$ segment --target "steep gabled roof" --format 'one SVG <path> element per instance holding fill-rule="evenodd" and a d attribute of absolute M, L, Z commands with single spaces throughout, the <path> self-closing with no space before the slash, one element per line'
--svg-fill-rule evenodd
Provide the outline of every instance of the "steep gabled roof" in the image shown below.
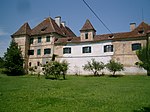
<path fill-rule="evenodd" d="M 39 24 L 34 28 L 32 30 L 31 35 L 37 35 L 51 33 L 55 33 L 53 32 L 60 34 L 60 35 L 64 35 L 62 31 L 52 18 L 51 19 L 50 17 L 46 19 Z"/>
<path fill-rule="evenodd" d="M 30 35 L 31 33 L 31 29 L 28 23 L 25 23 L 19 28 L 20 29 L 11 36 L 25 35 Z"/>
<path fill-rule="evenodd" d="M 63 26 L 62 23 L 60 27 L 64 34 L 68 37 L 76 37 L 76 36 L 69 27 L 65 26 Z"/>
<path fill-rule="evenodd" d="M 147 33 L 148 30 L 150 30 L 150 25 L 149 25 L 144 22 L 143 21 L 140 25 L 139 23 L 139 26 L 135 28 L 132 32 L 136 32 L 143 31 L 145 33 Z"/>
<path fill-rule="evenodd" d="M 90 21 L 87 19 L 85 23 L 81 29 L 80 31 L 83 31 L 92 30 L 96 31 Z"/>
<path fill-rule="evenodd" d="M 52 33 L 56 33 L 60 35 L 69 37 L 70 36 L 76 36 L 66 25 L 65 27 L 61 24 L 60 28 L 55 21 L 54 19 L 53 21 L 53 19 L 49 17 L 49 18 L 46 19 L 39 24 L 34 28 L 32 30 L 31 35 L 38 35 Z"/>

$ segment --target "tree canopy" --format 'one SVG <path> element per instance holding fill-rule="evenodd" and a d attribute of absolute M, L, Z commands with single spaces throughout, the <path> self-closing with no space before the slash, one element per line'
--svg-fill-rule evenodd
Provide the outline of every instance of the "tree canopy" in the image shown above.
<path fill-rule="evenodd" d="M 6 73 L 9 75 L 20 75 L 24 74 L 24 70 L 23 65 L 24 62 L 21 51 L 21 48 L 19 48 L 17 43 L 13 40 L 12 40 L 10 44 L 9 48 L 7 48 L 7 51 L 4 55 L 4 66 L 6 69 Z"/>
<path fill-rule="evenodd" d="M 108 64 L 106 65 L 107 69 L 111 72 L 113 72 L 113 77 L 117 71 L 125 70 L 124 69 L 123 63 L 122 65 L 120 62 L 115 62 L 115 60 L 110 60 Z"/>
<path fill-rule="evenodd" d="M 146 71 L 147 69 L 147 75 L 150 76 L 150 48 L 149 50 L 150 46 L 149 44 L 149 46 L 145 46 L 141 48 L 141 49 L 136 52 L 137 55 L 140 61 L 135 63 L 137 64 L 135 65 L 137 65 L 145 69 Z"/>

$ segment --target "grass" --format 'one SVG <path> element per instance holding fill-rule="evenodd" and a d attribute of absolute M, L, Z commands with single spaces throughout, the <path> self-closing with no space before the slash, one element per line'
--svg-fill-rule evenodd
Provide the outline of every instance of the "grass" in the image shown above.
<path fill-rule="evenodd" d="M 72 76 L 67 76 L 67 80 L 54 80 L 44 79 L 42 76 L 39 80 L 37 77 L 25 76 L 14 77 L 2 75 L 0 75 L 0 112 L 150 112 L 148 111 L 142 111 L 144 108 L 149 109 L 150 107 L 150 77 L 146 76 L 137 76 L 111 77 L 105 76 L 101 77 L 94 77 Z"/>

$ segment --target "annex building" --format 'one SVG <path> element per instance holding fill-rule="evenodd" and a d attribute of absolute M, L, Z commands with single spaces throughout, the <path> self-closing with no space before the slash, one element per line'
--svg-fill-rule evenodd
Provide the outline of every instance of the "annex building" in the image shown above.
<path fill-rule="evenodd" d="M 37 72 L 42 73 L 42 69 L 43 69 L 41 65 L 43 65 L 47 63 L 51 60 L 53 55 L 57 55 L 56 60 L 60 61 L 65 60 L 69 63 L 69 67 L 68 74 L 91 74 L 91 73 L 83 70 L 83 66 L 89 61 L 93 58 L 97 61 L 101 61 L 106 64 L 112 59 L 118 61 L 124 65 L 125 70 L 119 73 L 124 74 L 142 74 L 147 72 L 145 70 L 136 66 L 135 63 L 139 61 L 136 55 L 136 50 L 140 49 L 141 47 L 145 45 L 150 38 L 150 25 L 143 22 L 137 26 L 134 22 L 130 24 L 130 32 L 125 32 L 110 34 L 97 35 L 96 30 L 88 19 L 87 19 L 85 23 L 80 30 L 80 35 L 81 36 L 77 37 L 70 28 L 66 26 L 65 22 L 62 22 L 60 16 L 53 18 L 49 17 L 44 20 L 35 27 L 31 29 L 28 23 L 26 23 L 19 28 L 12 36 L 12 37 L 18 44 L 21 48 L 23 57 L 25 60 L 24 66 L 27 71 L 31 67 L 35 67 Z M 102 71 L 105 73 L 108 73 L 107 69 Z"/>

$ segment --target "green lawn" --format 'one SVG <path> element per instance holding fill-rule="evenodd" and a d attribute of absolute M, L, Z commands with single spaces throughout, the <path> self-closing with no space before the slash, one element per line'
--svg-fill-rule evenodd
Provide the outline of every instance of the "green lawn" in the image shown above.
<path fill-rule="evenodd" d="M 44 79 L 42 76 L 39 80 L 37 77 L 25 76 L 15 77 L 0 75 L 0 112 L 134 112 L 144 107 L 150 109 L 150 77 L 146 76 L 131 76 L 117 77 L 117 78 L 105 76 L 101 77 L 94 77 L 72 76 L 67 76 L 67 80 L 56 80 Z M 148 111 L 137 111 L 140 112 L 150 112 Z"/>

